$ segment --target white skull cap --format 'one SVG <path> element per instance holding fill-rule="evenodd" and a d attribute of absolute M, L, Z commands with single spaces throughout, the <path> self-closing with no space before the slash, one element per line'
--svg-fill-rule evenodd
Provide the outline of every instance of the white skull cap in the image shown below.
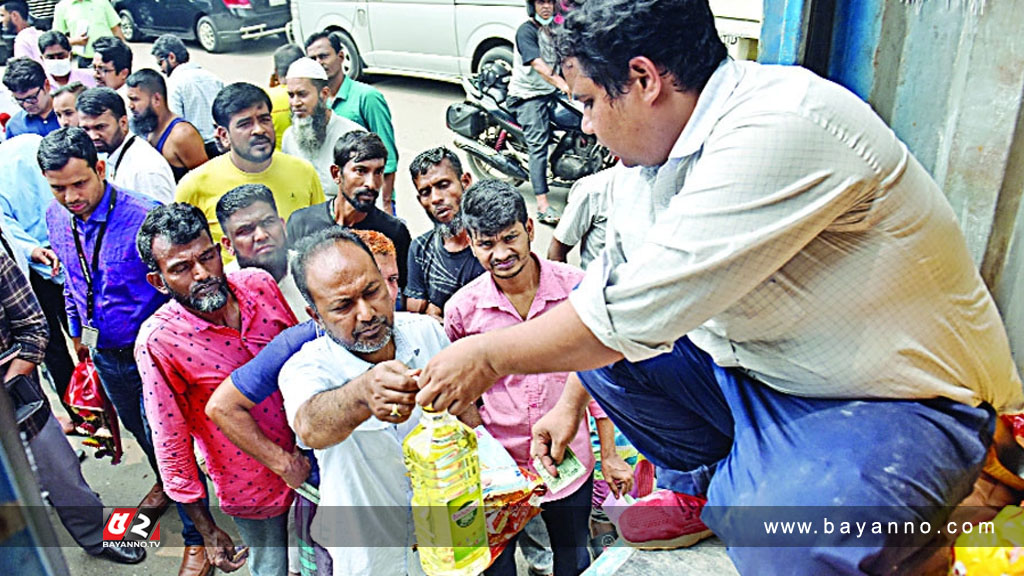
<path fill-rule="evenodd" d="M 327 81 L 328 75 L 322 66 L 314 60 L 308 57 L 304 57 L 298 59 L 291 64 L 287 72 L 286 79 L 299 78 L 306 78 Z"/>

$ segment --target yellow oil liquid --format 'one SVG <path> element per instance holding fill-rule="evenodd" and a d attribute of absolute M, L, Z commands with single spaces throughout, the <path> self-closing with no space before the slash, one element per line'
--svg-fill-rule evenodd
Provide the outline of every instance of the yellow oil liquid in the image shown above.
<path fill-rule="evenodd" d="M 419 424 L 403 441 L 404 460 L 411 479 L 413 490 L 412 509 L 420 559 L 424 572 L 430 576 L 476 576 L 489 565 L 490 555 L 486 532 L 476 435 L 471 429 L 446 412 L 435 413 L 424 410 Z"/>

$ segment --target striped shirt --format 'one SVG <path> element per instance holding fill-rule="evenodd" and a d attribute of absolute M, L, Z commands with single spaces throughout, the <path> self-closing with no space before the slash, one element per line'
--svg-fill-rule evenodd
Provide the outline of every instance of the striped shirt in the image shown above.
<path fill-rule="evenodd" d="M 212 115 L 212 103 L 225 84 L 216 76 L 193 62 L 187 62 L 174 67 L 167 81 L 168 105 L 173 114 L 183 118 L 197 128 L 205 143 L 215 138 L 215 125 Z"/>

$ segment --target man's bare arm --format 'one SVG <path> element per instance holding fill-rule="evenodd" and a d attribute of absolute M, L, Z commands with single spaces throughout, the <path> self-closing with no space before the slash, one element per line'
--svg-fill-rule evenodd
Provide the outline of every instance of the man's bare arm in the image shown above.
<path fill-rule="evenodd" d="M 542 58 L 535 58 L 530 62 L 530 66 L 536 71 L 550 84 L 554 86 L 564 94 L 568 94 L 570 90 L 567 83 L 562 77 L 555 73 L 551 66 L 546 63 Z"/>
<path fill-rule="evenodd" d="M 548 260 L 562 262 L 567 262 L 567 256 L 573 247 L 565 244 L 554 238 L 552 238 L 548 248 L 547 257 Z"/>
<path fill-rule="evenodd" d="M 206 406 L 206 415 L 217 424 L 232 443 L 285 480 L 291 488 L 296 488 L 308 477 L 310 466 L 308 460 L 301 454 L 287 451 L 269 439 L 258 425 L 250 412 L 255 404 L 241 393 L 229 377 L 215 390 Z"/>
<path fill-rule="evenodd" d="M 315 449 L 321 449 L 343 442 L 359 424 L 374 416 L 385 422 L 398 423 L 406 421 L 415 407 L 415 395 L 418 388 L 407 367 L 399 361 L 392 360 L 378 364 L 366 372 L 338 388 L 317 394 L 305 402 L 295 414 L 295 432 L 305 445 Z"/>

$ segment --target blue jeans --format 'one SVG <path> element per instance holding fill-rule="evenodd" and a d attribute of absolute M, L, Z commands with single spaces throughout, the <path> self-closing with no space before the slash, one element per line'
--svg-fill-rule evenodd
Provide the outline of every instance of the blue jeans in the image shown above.
<path fill-rule="evenodd" d="M 157 479 L 161 478 L 151 437 L 151 432 L 145 413 L 143 401 L 142 382 L 131 348 L 123 349 L 93 349 L 91 355 L 104 390 L 117 411 L 121 423 L 135 438 L 144 452 Z M 185 546 L 203 546 L 202 537 L 180 503 L 176 503 L 177 510 L 183 524 L 182 534 Z M 200 471 L 200 480 L 206 489 L 207 482 L 204 475 Z M 208 506 L 208 498 L 202 501 Z"/>
<path fill-rule="evenodd" d="M 917 400 L 840 400 L 796 397 L 778 392 L 738 370 L 721 368 L 685 337 L 676 342 L 672 352 L 637 363 L 622 361 L 607 367 L 579 374 L 586 388 L 635 447 L 658 467 L 658 487 L 709 498 L 701 518 L 729 547 L 729 555 L 741 573 L 774 574 L 847 574 L 896 572 L 936 534 L 877 534 L 816 536 L 767 536 L 764 521 L 804 518 L 817 521 L 814 529 L 827 528 L 821 520 L 876 523 L 928 522 L 935 527 L 948 518 L 951 508 L 968 495 L 982 466 L 996 418 L 989 406 L 972 407 L 945 399 Z"/>
<path fill-rule="evenodd" d="M 288 512 L 278 516 L 265 519 L 248 519 L 233 517 L 241 538 L 249 548 L 249 559 L 247 563 L 252 576 L 282 576 L 288 573 L 288 533 L 287 526 Z"/>
<path fill-rule="evenodd" d="M 590 566 L 589 541 L 589 521 L 593 480 L 592 474 L 585 483 L 572 494 L 564 498 L 542 504 L 541 517 L 547 530 L 553 554 L 553 576 L 579 576 Z M 505 550 L 484 573 L 487 576 L 516 576 L 515 545 L 522 533 L 516 535 Z"/>

